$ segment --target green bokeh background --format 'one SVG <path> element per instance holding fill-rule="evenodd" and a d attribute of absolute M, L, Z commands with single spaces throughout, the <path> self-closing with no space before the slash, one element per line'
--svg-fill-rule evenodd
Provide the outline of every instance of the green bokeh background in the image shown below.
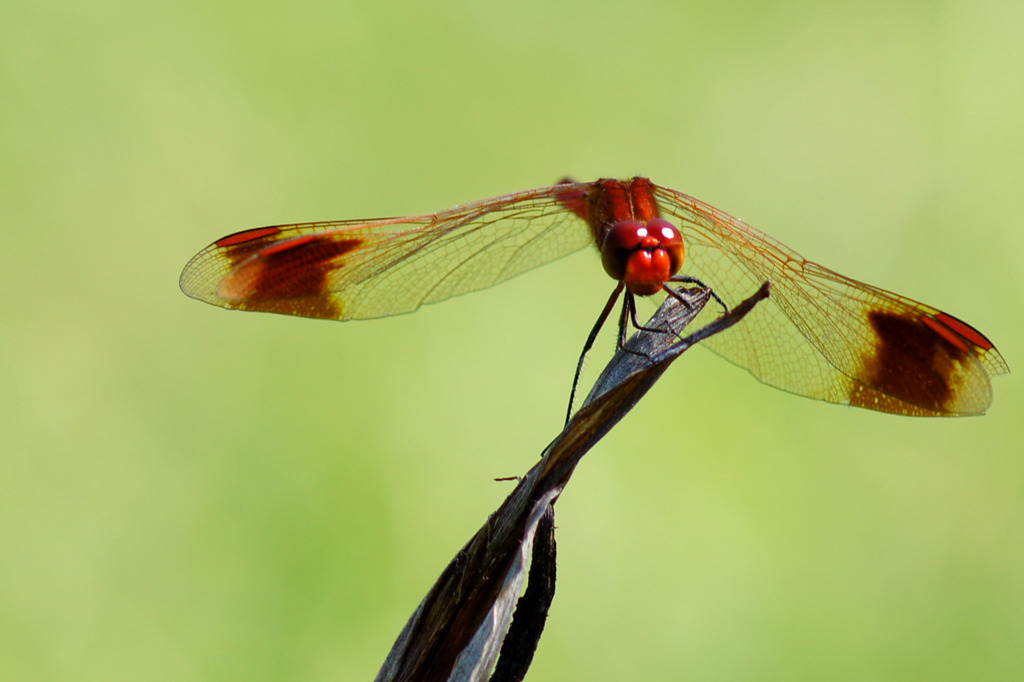
<path fill-rule="evenodd" d="M 573 177 L 646 175 L 742 217 L 828 267 L 936 305 L 982 328 L 1019 372 L 1024 306 L 1024 4 L 1018 1 L 702 3 L 665 2 L 218 3 L 16 2 L 4 5 L 0 37 L 0 680 L 368 680 L 407 618 L 446 563 L 511 489 L 492 478 L 524 473 L 559 429 L 573 362 L 610 286 L 593 253 L 582 253 L 495 288 L 392 319 L 345 324 L 224 311 L 189 300 L 176 288 L 179 270 L 196 250 L 230 231 L 272 223 L 417 213 Z M 559 588 L 531 680 L 1024 680 L 1024 394 L 1016 375 L 999 379 L 987 417 L 920 421 L 815 403 L 766 388 L 705 350 L 681 360 L 630 417 L 588 456 L 559 503 Z M 591 379 L 611 347 L 605 338 L 590 362 Z"/>

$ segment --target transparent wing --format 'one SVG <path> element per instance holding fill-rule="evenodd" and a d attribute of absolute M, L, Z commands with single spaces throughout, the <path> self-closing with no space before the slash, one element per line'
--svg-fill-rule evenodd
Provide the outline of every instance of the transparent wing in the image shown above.
<path fill-rule="evenodd" d="M 256 228 L 225 237 L 200 252 L 185 266 L 179 284 L 187 295 L 222 307 L 343 320 L 372 318 L 413 311 L 422 305 L 487 287 L 585 247 L 594 240 L 586 224 L 565 207 L 559 196 L 567 190 L 565 185 L 530 190 L 460 206 L 435 214 L 390 219 L 312 223 Z"/>
<path fill-rule="evenodd" d="M 705 344 L 734 363 L 750 370 L 759 380 L 791 392 L 833 402 L 854 404 L 879 410 L 912 414 L 981 413 L 991 402 L 990 376 L 1009 371 L 998 351 L 976 330 L 935 308 L 843 276 L 806 259 L 780 243 L 739 220 L 699 200 L 662 186 L 653 188 L 663 213 L 677 218 L 687 249 L 682 273 L 701 279 L 732 306 L 751 294 L 766 280 L 772 281 L 771 297 L 757 306 L 740 325 L 707 340 Z M 938 381 L 926 371 L 925 363 L 939 361 L 934 352 L 941 334 L 956 340 L 941 360 L 950 364 L 937 376 L 950 378 L 945 389 L 946 403 L 934 398 L 933 404 L 913 405 L 905 399 L 915 391 L 914 382 Z M 895 343 L 901 347 L 894 357 L 904 363 L 903 377 L 885 363 Z M 702 315 L 718 314 L 709 306 Z M 958 329 L 968 336 L 955 338 Z"/>

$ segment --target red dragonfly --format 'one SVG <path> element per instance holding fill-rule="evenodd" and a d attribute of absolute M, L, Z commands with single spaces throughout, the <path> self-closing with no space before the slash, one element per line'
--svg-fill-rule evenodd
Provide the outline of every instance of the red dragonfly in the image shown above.
<path fill-rule="evenodd" d="M 984 413 L 993 399 L 989 377 L 1009 372 L 1006 363 L 989 339 L 970 325 L 935 308 L 843 276 L 806 259 L 764 233 L 702 201 L 639 177 L 628 180 L 570 181 L 466 204 L 439 213 L 397 218 L 306 223 L 255 228 L 221 238 L 194 256 L 182 273 L 179 284 L 186 295 L 221 307 L 341 320 L 373 318 L 415 311 L 419 306 L 490 286 L 592 244 L 598 246 L 606 272 L 618 283 L 588 341 L 588 347 L 620 294 L 626 291 L 622 321 L 628 313 L 636 326 L 634 298 L 671 290 L 670 282 L 708 283 L 721 302 L 735 304 L 752 294 L 764 281 L 771 281 L 771 297 L 760 304 L 739 324 L 702 342 L 763 382 L 808 397 L 892 413 L 920 416 L 978 415 Z M 711 305 L 700 316 L 717 314 Z"/>

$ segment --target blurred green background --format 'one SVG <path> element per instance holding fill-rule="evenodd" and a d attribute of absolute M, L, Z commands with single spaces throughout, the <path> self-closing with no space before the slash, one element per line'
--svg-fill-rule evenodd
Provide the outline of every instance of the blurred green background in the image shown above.
<path fill-rule="evenodd" d="M 391 319 L 345 324 L 219 310 L 188 299 L 176 287 L 180 268 L 201 246 L 238 229 L 284 222 L 421 213 L 554 181 L 640 174 L 713 203 L 842 273 L 927 301 L 978 326 L 997 343 L 1013 370 L 1021 371 L 1024 232 L 1024 4 L 1014 0 L 890 3 L 738 2 L 140 3 L 119 2 L 6 3 L 0 36 L 0 680 L 363 680 L 372 678 L 402 626 L 443 567 L 512 487 L 491 479 L 524 473 L 559 429 L 576 353 L 611 287 L 594 253 L 584 252 L 495 288 Z M 1016 374 L 996 380 L 994 407 L 982 419 L 916 420 L 821 404 L 767 388 L 705 350 L 682 359 L 629 418 L 588 456 L 559 503 L 559 588 L 530 680 L 1024 680 L 1024 395 Z M 590 360 L 590 379 L 611 350 L 606 338 Z"/>

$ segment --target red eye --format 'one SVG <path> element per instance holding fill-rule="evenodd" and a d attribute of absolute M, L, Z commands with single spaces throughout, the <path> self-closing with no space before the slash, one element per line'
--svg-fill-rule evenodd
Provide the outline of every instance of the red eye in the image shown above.
<path fill-rule="evenodd" d="M 641 222 L 633 220 L 619 221 L 609 230 L 604 239 L 601 249 L 603 265 L 606 271 L 613 279 L 624 280 L 628 259 L 641 245 L 641 241 L 647 236 L 648 230 Z"/>
<path fill-rule="evenodd" d="M 677 228 L 668 221 L 660 218 L 649 220 L 647 226 L 650 233 L 658 239 L 660 247 L 668 253 L 671 262 L 670 271 L 670 276 L 676 274 L 682 266 L 685 253 L 685 246 L 681 235 Z"/>

